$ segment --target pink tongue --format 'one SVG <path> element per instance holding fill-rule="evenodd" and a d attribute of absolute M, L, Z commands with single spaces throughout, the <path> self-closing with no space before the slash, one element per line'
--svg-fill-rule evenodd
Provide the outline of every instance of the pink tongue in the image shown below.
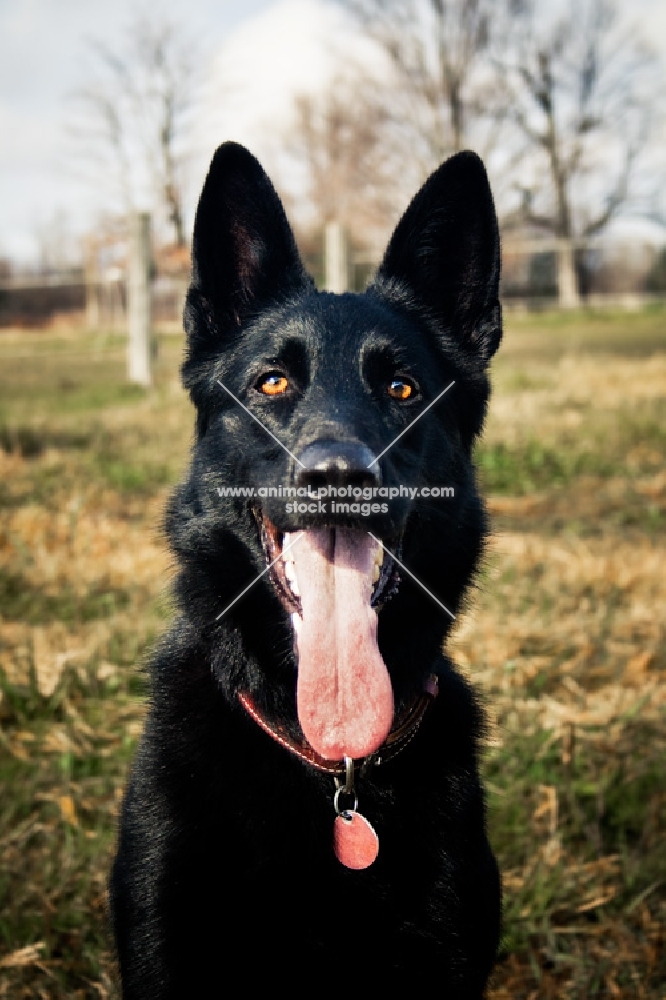
<path fill-rule="evenodd" d="M 358 758 L 374 752 L 389 734 L 393 717 L 393 694 L 389 676 L 378 649 L 376 638 L 377 618 L 370 605 L 373 567 L 376 544 L 365 532 L 331 528 L 306 530 L 292 549 L 302 606 L 302 621 L 297 614 L 293 616 L 297 636 L 298 662 L 297 709 L 301 727 L 306 738 L 323 758 L 337 760 L 345 756 Z"/>

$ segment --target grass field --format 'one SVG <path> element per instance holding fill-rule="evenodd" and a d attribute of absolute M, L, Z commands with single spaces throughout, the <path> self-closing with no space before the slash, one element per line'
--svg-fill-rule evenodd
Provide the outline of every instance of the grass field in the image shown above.
<path fill-rule="evenodd" d="M 495 528 L 482 573 L 452 644 L 456 658 L 483 696 L 491 722 L 485 760 L 491 837 L 504 875 L 505 937 L 489 1000 L 666 999 L 666 569 L 666 311 L 640 314 L 511 318 L 495 370 L 495 391 L 485 440 L 477 456 Z M 0 964 L 0 998 L 117 998 L 108 931 L 105 890 L 119 800 L 143 714 L 142 658 L 168 618 L 170 562 L 158 528 L 164 499 L 186 462 L 193 417 L 176 378 L 182 341 L 169 335 L 161 339 L 155 388 L 148 393 L 125 385 L 122 338 L 57 330 L 0 334 Z"/>

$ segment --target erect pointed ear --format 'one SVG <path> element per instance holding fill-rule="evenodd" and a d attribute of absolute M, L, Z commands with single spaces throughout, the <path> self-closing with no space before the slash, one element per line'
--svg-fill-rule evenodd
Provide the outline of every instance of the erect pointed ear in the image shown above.
<path fill-rule="evenodd" d="M 200 198 L 195 219 L 192 254 L 192 280 L 188 301 L 188 311 L 196 311 L 188 323 L 190 335 L 197 338 L 216 336 L 237 328 L 264 306 L 284 300 L 312 283 L 302 265 L 291 229 L 278 195 L 259 162 L 241 145 L 229 141 L 218 148 L 213 158 Z"/>
<path fill-rule="evenodd" d="M 461 152 L 450 158 L 433 173 L 416 195 L 398 224 L 390 241 L 376 279 L 376 290 L 391 297 L 398 296 L 408 305 L 424 313 L 444 334 L 457 340 L 463 348 L 486 362 L 495 351 L 501 338 L 501 314 L 498 298 L 500 263 L 500 248 L 497 220 L 487 176 L 481 160 L 473 152 Z"/>

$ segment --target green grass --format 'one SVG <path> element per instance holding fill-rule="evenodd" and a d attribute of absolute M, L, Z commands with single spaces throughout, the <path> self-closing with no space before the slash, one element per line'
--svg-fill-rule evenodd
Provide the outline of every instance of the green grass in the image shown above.
<path fill-rule="evenodd" d="M 605 454 L 596 452 L 578 452 L 568 449 L 564 443 L 561 447 L 549 447 L 534 438 L 518 446 L 510 447 L 500 442 L 493 445 L 479 447 L 476 459 L 483 489 L 488 492 L 517 495 L 568 485 L 580 475 L 587 474 L 607 477 L 617 473 L 617 467 L 614 461 Z"/>
<path fill-rule="evenodd" d="M 629 313 L 620 310 L 598 309 L 573 312 L 548 312 L 540 314 L 519 314 L 505 313 L 505 326 L 511 336 L 506 338 L 502 348 L 503 356 L 500 365 L 520 355 L 529 357 L 530 362 L 551 361 L 569 352 L 582 353 L 593 356 L 604 354 L 625 357 L 645 357 L 656 351 L 663 351 L 666 334 L 666 304 L 657 302 L 639 312 Z"/>
<path fill-rule="evenodd" d="M 480 442 L 476 452 L 476 461 L 484 489 L 489 492 L 519 495 L 568 485 L 582 476 L 606 478 L 630 474 L 635 476 L 648 475 L 658 472 L 663 467 L 663 457 L 666 453 L 666 397 L 632 409 L 619 407 L 612 411 L 592 412 L 585 415 L 585 436 L 563 428 L 555 441 L 549 442 L 533 436 L 509 445 L 501 441 L 490 443 Z"/>
<path fill-rule="evenodd" d="M 51 592 L 42 587 L 36 587 L 21 573 L 12 574 L 0 569 L 0 603 L 4 619 L 24 622 L 30 625 L 44 624 L 55 621 L 84 623 L 108 617 L 126 608 L 131 600 L 131 594 L 103 583 L 90 589 L 76 589 L 70 584 L 59 587 Z"/>

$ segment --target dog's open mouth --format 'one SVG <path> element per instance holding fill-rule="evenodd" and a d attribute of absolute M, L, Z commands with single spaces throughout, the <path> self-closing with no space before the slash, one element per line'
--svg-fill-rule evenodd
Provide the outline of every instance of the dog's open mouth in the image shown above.
<path fill-rule="evenodd" d="M 261 521 L 263 542 L 272 582 L 292 620 L 298 662 L 297 707 L 299 722 L 306 739 L 323 758 L 338 760 L 344 757 L 361 758 L 376 751 L 391 730 L 394 709 L 391 682 L 377 644 L 377 608 L 394 592 L 399 578 L 393 558 L 366 531 L 347 527 L 321 527 L 282 535 L 264 515 Z"/>

